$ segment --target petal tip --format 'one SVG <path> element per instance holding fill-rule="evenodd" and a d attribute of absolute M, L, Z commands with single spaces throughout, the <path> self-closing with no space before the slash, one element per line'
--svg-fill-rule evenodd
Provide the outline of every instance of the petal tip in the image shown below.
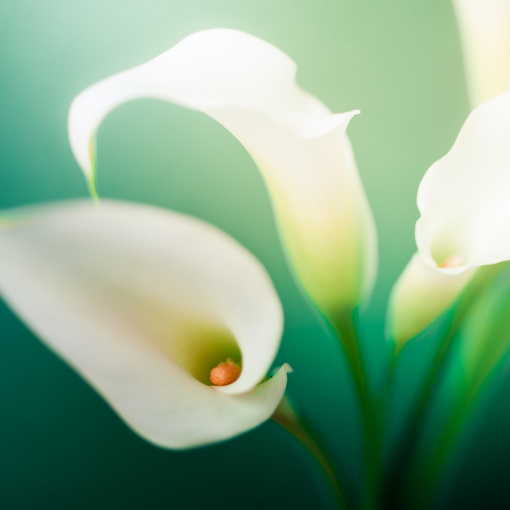
<path fill-rule="evenodd" d="M 293 373 L 294 371 L 292 367 L 287 363 L 284 363 L 282 366 L 282 367 L 286 372 L 287 373 Z"/>

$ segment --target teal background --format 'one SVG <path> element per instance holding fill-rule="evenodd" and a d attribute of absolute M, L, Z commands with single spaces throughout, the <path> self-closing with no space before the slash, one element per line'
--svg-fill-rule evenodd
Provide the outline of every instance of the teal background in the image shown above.
<path fill-rule="evenodd" d="M 443 0 L 131 0 L 2 0 L 0 7 L 0 208 L 87 196 L 86 185 L 69 149 L 66 129 L 67 111 L 74 96 L 93 82 L 154 57 L 194 31 L 215 27 L 229 27 L 247 31 L 280 47 L 298 63 L 298 82 L 336 112 L 361 109 L 348 130 L 377 224 L 380 242 L 379 276 L 373 296 L 362 317 L 373 382 L 377 384 L 385 348 L 383 332 L 386 301 L 390 288 L 414 250 L 413 226 L 418 216 L 415 201 L 417 186 L 426 168 L 448 150 L 469 111 L 460 48 L 452 6 Z M 7 509 L 142 509 L 219 509 L 225 506 L 247 509 L 328 508 L 327 492 L 314 465 L 305 452 L 271 422 L 222 445 L 176 453 L 155 448 L 134 435 L 80 378 L 41 344 L 2 303 L 0 313 L 0 507 Z M 250 157 L 230 134 L 206 116 L 157 101 L 142 100 L 120 107 L 105 120 L 98 134 L 98 191 L 101 196 L 150 203 L 192 214 L 223 228 L 251 250 L 267 266 L 285 307 L 286 329 L 276 365 L 285 361 L 294 367 L 288 390 L 326 439 L 353 491 L 360 485 L 359 429 L 343 356 L 294 284 L 281 252 L 264 184 Z M 453 479 L 447 502 L 450 508 L 509 508 L 508 481 L 510 465 L 510 379 L 505 377 L 492 398 Z M 426 357 L 426 346 L 415 345 L 400 374 L 395 410 L 403 408 Z"/>

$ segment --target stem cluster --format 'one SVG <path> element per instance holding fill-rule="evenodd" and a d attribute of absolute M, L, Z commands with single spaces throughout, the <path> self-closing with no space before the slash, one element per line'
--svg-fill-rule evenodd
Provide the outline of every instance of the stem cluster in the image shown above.
<path fill-rule="evenodd" d="M 354 312 L 345 311 L 329 318 L 329 322 L 345 353 L 359 408 L 364 451 L 364 492 L 362 497 L 355 500 L 348 498 L 341 477 L 328 456 L 327 451 L 307 423 L 286 400 L 272 418 L 288 430 L 306 446 L 318 461 L 329 480 L 338 507 L 346 510 L 407 509 L 425 510 L 433 503 L 438 488 L 468 420 L 477 402 L 480 391 L 467 391 L 456 395 L 442 426 L 432 446 L 425 456 L 419 454 L 419 446 L 426 418 L 438 387 L 449 364 L 457 333 L 473 304 L 504 265 L 500 264 L 481 269 L 453 308 L 446 320 L 446 325 L 425 375 L 396 445 L 390 453 L 389 460 L 385 462 L 383 456 L 386 436 L 388 403 L 392 396 L 396 371 L 400 361 L 402 350 L 397 351 L 391 342 L 391 352 L 386 369 L 386 381 L 381 391 L 376 392 L 371 389 L 363 356 Z"/>

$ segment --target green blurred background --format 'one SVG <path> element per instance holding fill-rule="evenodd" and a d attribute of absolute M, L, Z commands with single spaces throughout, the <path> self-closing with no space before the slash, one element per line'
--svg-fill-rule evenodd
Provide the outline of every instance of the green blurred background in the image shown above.
<path fill-rule="evenodd" d="M 85 182 L 71 153 L 66 133 L 67 111 L 74 96 L 91 83 L 156 56 L 192 32 L 213 27 L 229 27 L 247 31 L 280 47 L 298 63 L 298 82 L 336 112 L 362 109 L 349 128 L 359 167 L 376 219 L 380 242 L 380 268 L 376 289 L 362 319 L 374 384 L 386 349 L 383 334 L 386 300 L 392 284 L 415 249 L 413 227 L 418 215 L 415 203 L 417 186 L 426 168 L 448 150 L 469 111 L 459 42 L 452 8 L 448 0 L 94 0 L 0 0 L 0 209 L 87 195 Z M 314 465 L 303 450 L 272 422 L 222 445 L 178 453 L 157 449 L 135 436 L 77 375 L 44 347 L 4 305 L 0 303 L 0 509 L 161 509 L 219 509 L 227 505 L 245 509 L 328 508 L 327 491 Z M 155 204 L 194 215 L 218 225 L 250 249 L 269 270 L 285 307 L 286 330 L 276 364 L 286 361 L 294 367 L 288 389 L 324 436 L 353 490 L 360 484 L 359 429 L 344 359 L 294 284 L 281 252 L 264 184 L 253 162 L 232 136 L 206 116 L 157 101 L 140 100 L 118 108 L 105 121 L 98 134 L 98 189 L 101 196 Z M 510 466 L 510 378 L 502 379 L 454 476 L 447 501 L 448 508 L 510 508 L 507 477 Z M 422 367 L 426 349 L 417 343 L 398 377 L 402 388 L 396 399 L 396 414 L 412 393 L 414 375 Z"/>

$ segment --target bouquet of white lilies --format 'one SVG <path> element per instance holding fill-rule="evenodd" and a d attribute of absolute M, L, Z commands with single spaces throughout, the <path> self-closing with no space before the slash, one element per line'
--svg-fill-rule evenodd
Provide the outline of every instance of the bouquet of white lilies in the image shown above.
<path fill-rule="evenodd" d="M 359 346 L 359 323 L 376 277 L 377 259 L 376 228 L 346 131 L 359 110 L 335 114 L 296 84 L 296 64 L 275 46 L 246 33 L 230 29 L 213 29 L 194 33 L 153 60 L 100 81 L 77 95 L 70 108 L 68 126 L 71 149 L 89 185 L 92 198 L 2 211 L 0 218 L 0 296 L 46 345 L 70 365 L 107 401 L 129 427 L 149 442 L 168 449 L 185 449 L 224 441 L 249 430 L 272 418 L 308 448 L 330 483 L 332 499 L 341 509 L 426 508 L 437 505 L 439 490 L 464 429 L 493 377 L 502 367 L 510 351 L 510 293 L 504 282 L 504 270 L 510 258 L 510 4 L 505 0 L 455 0 L 473 109 L 450 151 L 426 171 L 416 196 L 420 215 L 415 232 L 417 250 L 393 287 L 388 306 L 385 383 L 375 389 L 367 376 L 366 354 Z M 266 184 L 287 261 L 308 300 L 343 348 L 356 396 L 363 438 L 364 488 L 360 492 L 347 487 L 324 441 L 317 436 L 295 402 L 285 396 L 290 365 L 273 368 L 283 329 L 282 306 L 269 275 L 259 261 L 238 242 L 214 226 L 186 215 L 146 205 L 102 199 L 96 189 L 96 133 L 103 119 L 117 106 L 138 98 L 158 98 L 208 115 L 235 136 L 254 160 Z M 387 411 L 399 362 L 409 342 L 427 330 L 435 332 L 437 348 L 407 420 L 395 444 L 388 442 Z M 447 416 L 424 454 L 419 447 L 423 424 L 449 362 L 460 355 L 464 370 Z"/>

